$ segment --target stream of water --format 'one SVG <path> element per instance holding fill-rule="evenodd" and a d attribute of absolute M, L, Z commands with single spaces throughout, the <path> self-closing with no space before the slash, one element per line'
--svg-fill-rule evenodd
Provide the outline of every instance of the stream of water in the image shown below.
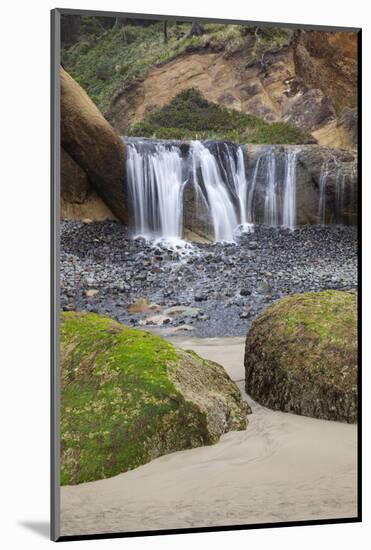
<path fill-rule="evenodd" d="M 234 143 L 211 141 L 192 141 L 188 144 L 176 141 L 158 140 L 139 138 L 125 138 L 128 146 L 127 179 L 131 206 L 133 231 L 135 236 L 142 236 L 150 240 L 156 239 L 181 242 L 184 232 L 185 187 L 191 184 L 194 194 L 193 204 L 186 206 L 194 210 L 201 204 L 213 232 L 214 242 L 234 242 L 238 232 L 250 231 L 253 224 L 262 223 L 271 227 L 284 227 L 294 231 L 297 224 L 297 163 L 300 147 L 283 148 L 279 146 L 263 146 L 252 160 L 248 158 L 247 147 Z M 326 162 L 322 168 L 319 182 L 318 217 L 321 224 L 326 222 L 326 202 L 328 167 Z M 339 210 L 344 207 L 344 176 L 339 173 L 336 191 L 336 205 Z M 341 214 L 335 215 L 336 221 L 343 219 Z"/>

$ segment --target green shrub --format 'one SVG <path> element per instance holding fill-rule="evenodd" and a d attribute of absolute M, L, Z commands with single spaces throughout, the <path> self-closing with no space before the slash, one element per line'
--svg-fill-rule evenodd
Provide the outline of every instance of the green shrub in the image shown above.
<path fill-rule="evenodd" d="M 129 128 L 128 134 L 134 136 L 148 137 L 164 139 L 220 139 L 240 142 L 261 143 L 275 143 L 286 144 L 307 142 L 310 137 L 308 133 L 292 125 L 283 122 L 269 123 L 255 116 L 230 109 L 207 101 L 197 89 L 191 88 L 182 91 L 168 104 L 147 116 L 145 120 L 135 124 Z"/>
<path fill-rule="evenodd" d="M 108 80 L 110 76 L 112 71 L 111 67 L 109 63 L 105 61 L 103 61 L 97 66 L 96 71 L 96 75 L 98 79 L 104 81 Z"/>

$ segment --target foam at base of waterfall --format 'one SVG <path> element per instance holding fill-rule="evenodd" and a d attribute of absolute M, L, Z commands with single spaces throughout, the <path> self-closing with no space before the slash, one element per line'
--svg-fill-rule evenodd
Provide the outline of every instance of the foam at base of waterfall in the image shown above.
<path fill-rule="evenodd" d="M 197 248 L 190 242 L 180 238 L 176 237 L 160 237 L 151 241 L 152 246 L 157 249 L 163 251 L 169 251 L 178 255 L 179 259 L 187 258 L 198 254 Z"/>
<path fill-rule="evenodd" d="M 191 242 L 181 238 L 177 237 L 164 237 L 151 235 L 137 234 L 132 238 L 136 240 L 142 239 L 149 246 L 153 248 L 162 252 L 171 252 L 176 257 L 171 259 L 175 260 L 177 255 L 180 260 L 187 258 L 191 256 L 197 256 L 199 252 L 198 248 L 194 246 Z"/>
<path fill-rule="evenodd" d="M 245 223 L 238 225 L 235 230 L 235 234 L 236 236 L 240 236 L 246 234 L 253 233 L 254 231 L 254 227 L 255 227 L 253 223 Z"/>

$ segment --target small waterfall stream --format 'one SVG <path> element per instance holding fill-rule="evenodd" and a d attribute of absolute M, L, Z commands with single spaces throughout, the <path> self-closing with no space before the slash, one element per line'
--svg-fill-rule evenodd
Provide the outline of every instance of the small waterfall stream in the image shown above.
<path fill-rule="evenodd" d="M 283 209 L 283 214 L 282 225 L 292 230 L 295 228 L 296 222 L 296 171 L 297 157 L 300 150 L 295 148 L 286 152 L 287 157 L 285 179 L 284 186 Z"/>
<path fill-rule="evenodd" d="M 319 212 L 318 212 L 320 223 L 325 224 L 326 220 L 326 182 L 328 175 L 328 166 L 326 162 L 322 167 L 319 182 Z"/>
<path fill-rule="evenodd" d="M 276 163 L 276 156 L 273 148 L 268 151 L 267 156 L 267 183 L 265 195 L 264 208 L 264 223 L 272 227 L 276 227 L 278 225 L 277 206 L 277 186 Z"/>
<path fill-rule="evenodd" d="M 190 155 L 192 162 L 192 172 L 193 182 L 199 192 L 203 194 L 205 200 L 209 207 L 214 230 L 214 237 L 216 242 L 233 242 L 234 238 L 234 232 L 238 224 L 237 216 L 229 193 L 228 188 L 223 180 L 216 156 L 214 156 L 206 146 L 199 141 L 191 141 Z M 236 179 L 234 173 L 234 181 Z"/>
<path fill-rule="evenodd" d="M 338 224 L 342 224 L 344 220 L 343 221 L 344 202 L 345 186 L 346 178 L 345 174 L 344 174 L 339 171 L 336 176 L 336 221 Z"/>
<path fill-rule="evenodd" d="M 134 215 L 135 234 L 147 237 L 165 237 L 169 239 L 178 239 L 182 238 L 183 196 L 183 189 L 186 181 L 183 177 L 183 162 L 179 149 L 174 146 L 168 147 L 161 143 L 150 143 L 136 140 L 130 142 L 127 163 L 128 186 Z"/>
<path fill-rule="evenodd" d="M 262 157 L 260 155 L 256 162 L 252 177 L 251 182 L 248 188 L 247 199 L 247 207 L 246 209 L 247 213 L 246 215 L 247 219 L 247 223 L 252 224 L 255 222 L 254 211 L 254 201 L 256 185 Z"/>
<path fill-rule="evenodd" d="M 142 138 L 125 138 L 128 146 L 127 178 L 134 233 L 149 239 L 182 240 L 184 232 L 184 207 L 194 209 L 201 204 L 212 230 L 215 242 L 233 242 L 238 233 L 251 230 L 252 225 L 259 222 L 272 227 L 283 227 L 294 230 L 297 222 L 296 172 L 299 147 L 266 146 L 259 149 L 253 161 L 248 159 L 246 147 L 233 143 L 209 141 L 184 143 L 175 141 L 160 141 Z M 326 162 L 322 167 L 319 183 L 318 216 L 321 224 L 326 222 L 326 185 L 329 174 L 329 168 Z M 342 223 L 342 212 L 344 205 L 345 182 L 343 174 L 339 172 L 336 183 L 336 209 L 339 213 L 335 222 Z M 184 192 L 186 186 L 192 186 L 194 195 L 193 204 L 185 203 Z"/>

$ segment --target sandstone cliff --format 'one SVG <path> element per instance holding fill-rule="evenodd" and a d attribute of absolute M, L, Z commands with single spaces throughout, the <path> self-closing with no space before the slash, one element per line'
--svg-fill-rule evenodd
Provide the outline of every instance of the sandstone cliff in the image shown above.
<path fill-rule="evenodd" d="M 121 138 L 104 118 L 87 94 L 74 80 L 68 73 L 61 68 L 61 143 L 62 147 L 61 166 L 61 180 L 62 214 L 67 217 L 82 216 L 86 213 L 90 217 L 94 217 L 98 219 L 113 218 L 113 214 L 123 221 L 127 220 L 124 185 L 125 181 L 125 172 L 126 150 Z M 99 198 L 103 199 L 104 203 Z"/>

